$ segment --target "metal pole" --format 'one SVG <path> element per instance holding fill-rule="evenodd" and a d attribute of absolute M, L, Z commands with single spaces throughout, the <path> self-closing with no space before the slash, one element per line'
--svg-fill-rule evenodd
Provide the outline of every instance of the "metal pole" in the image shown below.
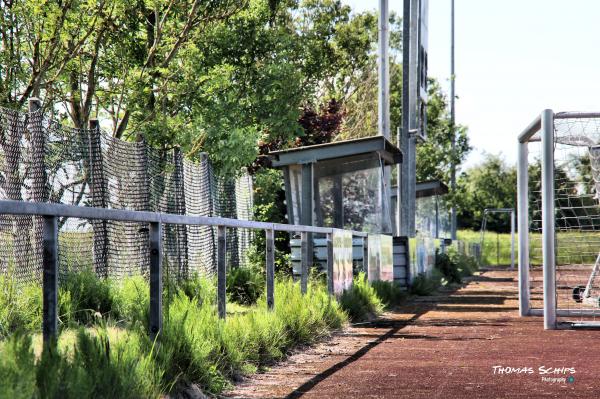
<path fill-rule="evenodd" d="M 450 86 L 450 113 L 451 153 L 453 157 L 455 154 L 456 139 L 455 134 L 455 4 L 454 0 L 451 0 L 451 63 Z M 456 241 L 457 238 L 457 218 L 455 205 L 451 207 L 451 238 Z M 456 166 L 454 160 L 451 163 L 451 189 L 453 193 L 456 188 Z"/>
<path fill-rule="evenodd" d="M 308 232 L 301 232 L 301 279 L 300 281 L 302 294 L 306 294 L 307 290 L 308 282 L 309 264 L 308 240 Z"/>
<path fill-rule="evenodd" d="M 327 256 L 327 286 L 329 294 L 332 295 L 334 294 L 333 273 L 334 273 L 333 268 L 333 242 L 332 233 L 326 234 Z M 363 263 L 364 265 L 364 258 Z"/>
<path fill-rule="evenodd" d="M 379 97 L 378 106 L 378 130 L 379 134 L 389 139 L 390 135 L 389 93 L 389 58 L 388 54 L 389 42 L 389 21 L 388 0 L 379 0 L 379 25 L 378 48 L 379 70 L 378 81 L 379 85 L 378 90 Z"/>
<path fill-rule="evenodd" d="M 55 216 L 43 216 L 43 228 L 42 232 L 43 242 L 43 323 L 42 328 L 44 345 L 57 337 L 58 283 L 58 218 Z"/>
<path fill-rule="evenodd" d="M 224 319 L 226 316 L 226 226 L 218 226 L 217 229 L 217 306 L 219 318 Z"/>
<path fill-rule="evenodd" d="M 528 234 L 529 230 L 528 197 L 528 144 L 519 142 L 518 147 L 517 181 L 518 193 L 517 199 L 518 224 L 519 262 L 518 260 L 519 274 L 519 311 L 521 317 L 529 315 L 530 304 L 529 301 L 530 297 L 529 288 L 529 243 Z"/>
<path fill-rule="evenodd" d="M 274 305 L 274 262 L 274 230 L 270 229 L 265 230 L 266 238 L 266 291 L 267 305 L 268 309 L 273 309 Z"/>
<path fill-rule="evenodd" d="M 511 270 L 514 270 L 515 266 L 515 213 L 514 208 L 510 213 L 510 218 L 511 218 L 510 222 L 511 226 Z"/>
<path fill-rule="evenodd" d="M 554 200 L 554 131 L 553 114 L 552 110 L 546 109 L 541 113 L 542 175 L 542 230 L 543 252 L 543 286 L 544 308 L 544 329 L 556 329 L 556 306 L 555 243 Z"/>
<path fill-rule="evenodd" d="M 398 193 L 397 200 L 399 203 L 398 234 L 401 236 L 408 236 L 409 206 L 409 181 L 408 176 L 410 172 L 408 159 L 410 120 L 409 114 L 410 112 L 410 75 L 412 72 L 410 69 L 410 32 L 411 0 L 404 0 L 403 9 L 403 34 L 402 38 L 403 42 L 402 75 L 402 129 L 399 131 L 398 144 L 405 157 L 399 166 L 398 179 Z"/>
<path fill-rule="evenodd" d="M 162 247 L 161 243 L 162 235 L 162 224 L 158 222 L 150 223 L 149 236 L 150 258 L 150 323 L 149 327 L 151 340 L 155 340 L 162 329 L 163 318 L 162 317 L 162 293 L 163 289 L 162 266 Z"/>

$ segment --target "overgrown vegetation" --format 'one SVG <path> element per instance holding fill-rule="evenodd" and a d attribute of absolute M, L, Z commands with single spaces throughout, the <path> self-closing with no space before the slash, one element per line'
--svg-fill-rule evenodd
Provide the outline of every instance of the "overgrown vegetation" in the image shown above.
<path fill-rule="evenodd" d="M 150 341 L 147 334 L 149 299 L 148 282 L 142 277 L 129 277 L 120 282 L 98 279 L 92 271 L 70 272 L 61 280 L 59 306 L 61 332 L 58 341 L 47 350 L 43 352 L 39 333 L 41 318 L 41 290 L 38 284 L 15 285 L 9 275 L 0 276 L 0 397 L 20 398 L 153 397 L 180 391 L 192 384 L 197 384 L 205 391 L 218 393 L 240 376 L 255 371 L 284 356 L 294 346 L 312 343 L 342 327 L 349 319 L 355 322 L 372 320 L 388 308 L 398 305 L 408 294 L 392 282 L 369 282 L 363 272 L 355 278 L 352 288 L 343 293 L 337 300 L 328 294 L 323 279 L 315 275 L 310 281 L 307 294 L 301 295 L 299 285 L 286 277 L 278 277 L 275 286 L 276 305 L 273 311 L 267 310 L 262 271 L 250 268 L 232 270 L 228 277 L 230 307 L 226 320 L 218 319 L 215 303 L 216 293 L 214 279 L 197 276 L 178 282 L 165 282 L 164 328 L 157 342 Z M 410 294 L 427 295 L 443 284 L 456 283 L 476 269 L 475 261 L 451 249 L 447 254 L 438 254 L 436 267 L 429 276 L 418 276 L 413 283 Z"/>
<path fill-rule="evenodd" d="M 341 295 L 339 300 L 342 307 L 348 314 L 352 322 L 368 321 L 374 318 L 382 312 L 384 308 L 384 304 L 378 295 L 372 285 L 368 283 L 365 273 L 361 273 L 354 279 L 352 287 Z"/>
<path fill-rule="evenodd" d="M 463 278 L 471 275 L 478 270 L 478 265 L 476 259 L 468 255 L 463 254 L 451 247 L 444 253 L 436 250 L 435 266 L 429 274 L 421 274 L 415 277 L 410 288 L 410 293 L 414 295 L 419 295 L 423 296 L 430 295 L 442 286 L 446 286 L 452 284 L 459 284 L 463 282 Z"/>
<path fill-rule="evenodd" d="M 229 298 L 232 301 L 242 305 L 251 305 L 255 303 L 265 290 L 265 278 L 263 273 L 255 267 L 240 267 L 232 269 L 228 274 L 226 290 Z"/>
<path fill-rule="evenodd" d="M 58 342 L 48 351 L 42 353 L 39 334 L 41 318 L 41 290 L 39 285 L 14 286 L 6 277 L 2 281 L 0 324 L 4 340 L 0 342 L 0 397 L 32 398 L 158 397 L 163 394 L 180 390 L 191 384 L 197 384 L 208 392 L 219 392 L 234 379 L 283 357 L 292 346 L 310 344 L 344 325 L 348 318 L 339 303 L 331 298 L 322 282 L 311 281 L 307 295 L 302 295 L 298 284 L 286 278 L 278 279 L 275 286 L 276 307 L 268 312 L 264 295 L 248 289 L 248 281 L 255 281 L 257 275 L 237 272 L 232 280 L 239 284 L 230 286 L 242 293 L 236 296 L 247 303 L 256 302 L 251 306 L 239 307 L 240 311 L 229 313 L 226 320 L 219 319 L 216 313 L 214 281 L 197 276 L 183 282 L 166 284 L 164 328 L 158 342 L 151 342 L 147 335 L 149 285 L 142 277 L 130 277 L 119 283 L 109 280 L 100 280 L 88 271 L 66 275 L 60 291 L 61 332 Z"/>

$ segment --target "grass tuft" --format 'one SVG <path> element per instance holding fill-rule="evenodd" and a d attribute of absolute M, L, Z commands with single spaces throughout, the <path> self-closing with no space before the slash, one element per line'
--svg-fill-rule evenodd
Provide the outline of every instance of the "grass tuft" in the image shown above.
<path fill-rule="evenodd" d="M 352 322 L 358 322 L 371 320 L 381 314 L 384 309 L 384 304 L 373 287 L 368 281 L 364 273 L 361 273 L 354 279 L 352 287 L 344 292 L 340 297 L 340 303 L 342 307 L 348 314 Z"/>

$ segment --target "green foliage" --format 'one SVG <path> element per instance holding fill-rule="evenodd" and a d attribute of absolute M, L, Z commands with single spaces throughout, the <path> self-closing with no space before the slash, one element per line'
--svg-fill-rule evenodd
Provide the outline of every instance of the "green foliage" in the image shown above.
<path fill-rule="evenodd" d="M 100 317 L 107 317 L 114 307 L 114 300 L 113 295 L 114 291 L 111 280 L 101 279 L 97 278 L 95 272 L 90 269 L 85 269 L 78 272 L 70 272 L 66 274 L 60 285 L 59 297 L 61 298 L 59 302 L 59 313 L 63 324 L 76 323 L 87 325 Z"/>
<path fill-rule="evenodd" d="M 39 396 L 47 398 L 82 398 L 115 397 L 123 398 L 158 397 L 161 391 L 161 372 L 153 361 L 153 353 L 144 348 L 143 339 L 136 332 L 128 333 L 123 332 L 117 337 L 110 339 L 106 328 L 98 328 L 93 333 L 82 329 L 77 330 L 74 343 L 66 348 L 61 348 L 55 344 L 44 350 L 36 368 Z"/>
<path fill-rule="evenodd" d="M 39 331 L 42 311 L 42 292 L 39 284 L 29 283 L 17 284 L 16 279 L 9 273 L 5 274 L 0 274 L 0 339 L 7 336 L 13 332 L 19 330 L 26 332 L 30 332 Z"/>
<path fill-rule="evenodd" d="M 190 278 L 177 282 L 175 287 L 181 290 L 188 298 L 196 301 L 201 304 L 207 303 L 208 304 L 212 304 L 216 303 L 216 282 L 215 278 L 204 277 L 196 273 Z"/>
<path fill-rule="evenodd" d="M 458 269 L 458 265 L 457 264 L 448 253 L 443 253 L 436 249 L 435 260 L 435 268 L 441 272 L 445 279 L 449 283 L 461 283 L 462 279 Z"/>
<path fill-rule="evenodd" d="M 459 165 L 464 161 L 471 149 L 466 128 L 462 126 L 455 126 L 455 145 L 452 149 L 452 131 L 450 127 L 450 119 L 448 113 L 448 101 L 437 81 L 429 79 L 427 111 L 427 140 L 417 147 L 417 165 L 416 169 L 417 181 L 438 180 L 445 182 L 450 182 L 451 164 Z"/>
<path fill-rule="evenodd" d="M 516 198 L 516 168 L 508 166 L 504 160 L 498 156 L 487 155 L 480 165 L 471 168 L 462 174 L 457 181 L 458 192 L 455 198 L 457 204 L 459 228 L 480 229 L 484 208 L 515 208 Z M 507 215 L 491 214 L 488 219 L 487 225 L 489 230 L 504 232 L 508 232 L 510 228 L 510 222 Z"/>
<path fill-rule="evenodd" d="M 436 250 L 436 255 L 435 268 L 440 271 L 443 277 L 442 284 L 451 283 L 461 283 L 463 278 L 471 275 L 478 270 L 477 260 L 473 257 L 460 253 L 455 247 L 449 247 L 445 253 Z"/>
<path fill-rule="evenodd" d="M 147 327 L 149 320 L 149 306 L 150 300 L 149 285 L 145 278 L 141 276 L 131 276 L 125 278 L 121 283 L 112 285 L 114 289 L 113 295 L 114 305 L 114 316 L 134 324 L 139 323 Z"/>
<path fill-rule="evenodd" d="M 289 223 L 285 217 L 287 211 L 285 203 L 285 193 L 283 189 L 283 178 L 282 173 L 279 169 L 259 168 L 254 175 L 253 186 L 254 190 L 253 194 L 254 204 L 254 220 L 261 221 L 279 223 Z M 286 232 L 275 232 L 275 271 L 282 272 L 287 275 L 291 275 L 291 269 L 289 241 L 289 234 Z M 260 269 L 264 268 L 265 234 L 254 234 L 251 250 L 248 251 L 249 263 L 254 267 Z"/>
<path fill-rule="evenodd" d="M 287 349 L 295 345 L 311 343 L 327 334 L 333 329 L 341 327 L 347 318 L 336 301 L 331 300 L 323 286 L 311 283 L 307 294 L 303 296 L 300 292 L 299 286 L 290 280 L 276 282 L 275 288 L 276 306 L 273 312 L 266 310 L 266 299 L 262 295 L 256 306 L 243 313 L 229 315 L 225 321 L 218 319 L 214 306 L 206 302 L 201 303 L 180 291 L 171 303 L 169 311 L 169 322 L 165 324 L 158 351 L 159 362 L 166 371 L 165 382 L 198 382 L 209 391 L 218 392 L 225 387 L 230 379 L 254 370 L 258 367 L 283 356 Z"/>
<path fill-rule="evenodd" d="M 431 295 L 434 292 L 442 285 L 443 276 L 440 271 L 434 268 L 429 275 L 423 273 L 419 275 L 414 278 L 409 290 L 412 295 L 425 296 Z"/>
<path fill-rule="evenodd" d="M 342 307 L 348 314 L 350 318 L 353 322 L 357 322 L 370 320 L 382 313 L 384 306 L 383 302 L 377 294 L 375 289 L 370 285 L 364 273 L 361 273 L 354 279 L 352 287 L 341 295 L 339 300 Z"/>
<path fill-rule="evenodd" d="M 405 300 L 407 296 L 407 292 L 397 283 L 392 281 L 373 281 L 370 283 L 377 296 L 385 307 L 390 309 L 400 304 Z"/>
<path fill-rule="evenodd" d="M 230 270 L 226 279 L 227 283 L 226 291 L 230 300 L 242 305 L 251 305 L 255 303 L 263 292 L 265 288 L 265 276 L 261 271 L 255 268 L 247 267 L 240 267 Z"/>
<path fill-rule="evenodd" d="M 6 341 L 0 341 L 0 398 L 12 399 L 17 398 L 29 399 L 33 397 L 36 390 L 35 360 L 33 351 L 31 346 L 32 342 L 31 336 L 21 333 L 10 336 Z"/>
<path fill-rule="evenodd" d="M 247 306 L 221 320 L 216 313 L 214 280 L 198 276 L 175 284 L 167 283 L 165 292 L 173 290 L 170 300 L 164 302 L 165 321 L 158 345 L 147 338 L 149 295 L 148 281 L 141 277 L 129 277 L 119 284 L 108 280 L 92 281 L 93 275 L 85 272 L 69 276 L 60 293 L 62 298 L 68 298 L 61 306 L 70 315 L 85 314 L 89 305 L 96 311 L 106 305 L 101 302 L 89 302 L 92 295 L 110 298 L 111 308 L 105 314 L 111 316 L 94 318 L 65 316 L 71 326 L 89 326 L 76 330 L 63 328 L 58 342 L 51 345 L 36 361 L 32 349 L 31 337 L 9 330 L 11 338 L 0 342 L 0 398 L 5 391 L 12 397 L 31 397 L 66 398 L 121 397 L 127 398 L 156 397 L 166 393 L 174 393 L 193 382 L 210 392 L 219 392 L 234 379 L 281 358 L 295 345 L 312 343 L 346 323 L 347 317 L 338 302 L 329 296 L 323 283 L 311 279 L 307 294 L 301 295 L 299 284 L 287 279 L 277 279 L 275 286 L 276 305 L 272 312 L 267 309 L 265 296 L 261 294 L 254 306 Z M 258 295 L 256 291 L 247 289 L 248 283 L 256 279 L 256 274 L 238 274 L 232 279 L 240 289 L 240 299 Z M 19 306 L 14 313 L 13 324 L 30 317 Z M 18 291 L 21 302 L 29 304 L 32 291 Z M 119 327 L 107 327 L 116 320 Z M 41 314 L 34 322 L 40 323 Z"/>

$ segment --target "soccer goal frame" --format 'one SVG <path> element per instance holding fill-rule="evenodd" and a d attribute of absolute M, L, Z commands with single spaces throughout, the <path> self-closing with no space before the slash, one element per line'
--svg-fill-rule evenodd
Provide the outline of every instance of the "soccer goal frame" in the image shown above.
<path fill-rule="evenodd" d="M 569 309 L 557 307 L 557 248 L 555 182 L 555 121 L 562 119 L 571 119 L 600 118 L 600 113 L 561 112 L 557 114 L 550 109 L 545 109 L 518 135 L 517 190 L 518 264 L 519 308 L 520 316 L 544 316 L 544 329 L 551 329 L 575 327 L 600 327 L 596 317 L 600 317 L 600 308 L 587 308 Z M 530 276 L 530 176 L 529 146 L 533 143 L 539 144 L 541 175 L 540 183 L 541 199 L 541 252 L 543 295 L 543 307 L 533 307 L 531 303 Z M 582 320 L 575 322 L 559 322 L 557 318 L 568 318 L 572 316 L 578 318 L 587 318 L 592 320 Z M 599 267 L 597 259 L 594 271 Z M 600 246 L 596 249 L 600 255 Z"/>

